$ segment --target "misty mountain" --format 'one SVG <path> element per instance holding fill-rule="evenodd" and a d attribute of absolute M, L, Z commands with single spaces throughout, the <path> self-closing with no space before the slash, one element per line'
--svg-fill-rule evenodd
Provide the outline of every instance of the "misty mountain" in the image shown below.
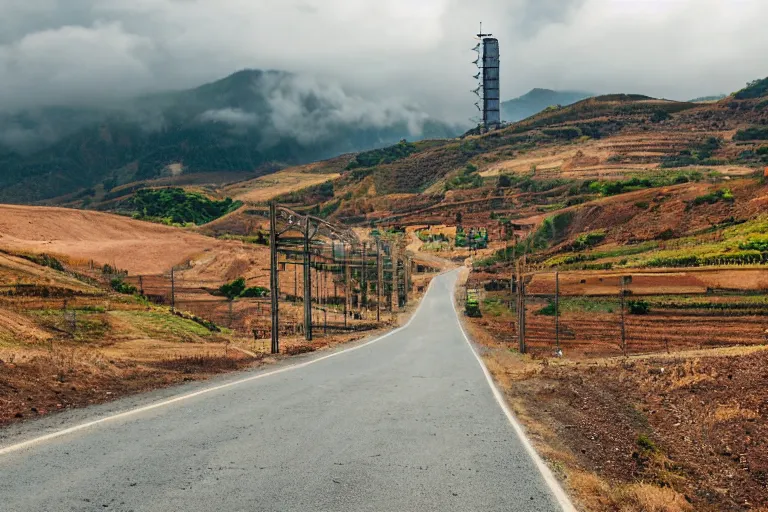
<path fill-rule="evenodd" d="M 364 98 L 350 94 L 338 86 L 307 77 L 278 71 L 244 70 L 218 81 L 189 90 L 153 94 L 103 106 L 54 106 L 0 114 L 0 202 L 32 202 L 77 192 L 107 181 L 110 186 L 164 176 L 170 164 L 179 164 L 184 173 L 239 172 L 263 174 L 280 166 L 308 162 L 340 154 L 389 145 L 403 138 L 411 139 L 449 137 L 458 134 L 459 129 L 431 119 L 418 109 L 390 100 Z"/>
<path fill-rule="evenodd" d="M 572 91 L 557 91 L 546 89 L 535 88 L 524 95 L 508 101 L 502 102 L 501 106 L 502 110 L 502 119 L 507 122 L 516 122 L 527 118 L 540 112 L 550 106 L 557 105 L 566 106 L 577 102 L 592 96 L 594 94 L 584 92 Z"/>

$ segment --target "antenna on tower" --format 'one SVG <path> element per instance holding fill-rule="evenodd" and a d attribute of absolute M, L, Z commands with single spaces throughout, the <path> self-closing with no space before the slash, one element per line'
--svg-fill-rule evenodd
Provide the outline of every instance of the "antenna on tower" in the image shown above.
<path fill-rule="evenodd" d="M 478 34 L 477 33 L 477 37 L 481 39 L 485 37 L 491 37 L 494 35 L 489 33 L 487 34 L 483 33 L 482 28 L 482 22 L 480 22 L 480 30 Z"/>

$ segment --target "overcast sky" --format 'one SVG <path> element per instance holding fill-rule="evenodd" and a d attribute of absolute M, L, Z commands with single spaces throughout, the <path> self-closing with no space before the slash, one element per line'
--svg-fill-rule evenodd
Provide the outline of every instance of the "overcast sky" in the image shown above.
<path fill-rule="evenodd" d="M 507 100 L 535 87 L 582 90 L 599 93 L 634 92 L 675 99 L 735 91 L 749 80 L 768 75 L 768 37 L 765 32 L 768 10 L 767 0 L 0 0 L 0 109 L 43 103 L 65 103 L 75 100 L 106 98 L 168 88 L 185 88 L 228 75 L 241 68 L 271 68 L 309 74 L 336 81 L 355 93 L 401 99 L 439 117 L 460 121 L 473 114 L 472 48 L 479 21 L 500 40 L 502 56 L 502 96 Z"/>

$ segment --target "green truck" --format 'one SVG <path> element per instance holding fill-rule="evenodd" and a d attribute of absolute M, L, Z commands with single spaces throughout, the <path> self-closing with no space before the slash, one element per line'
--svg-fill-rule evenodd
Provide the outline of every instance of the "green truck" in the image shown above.
<path fill-rule="evenodd" d="M 478 290 L 474 289 L 468 289 L 466 293 L 465 310 L 465 315 L 469 317 L 473 317 L 478 318 L 482 316 L 479 305 Z"/>

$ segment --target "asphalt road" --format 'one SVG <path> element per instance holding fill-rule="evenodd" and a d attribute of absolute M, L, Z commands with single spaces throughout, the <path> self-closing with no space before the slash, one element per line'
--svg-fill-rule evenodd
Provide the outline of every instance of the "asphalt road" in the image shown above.
<path fill-rule="evenodd" d="M 105 422 L 0 455 L 0 509 L 7 511 L 131 510 L 149 511 L 560 511 L 552 492 L 498 404 L 482 370 L 460 330 L 451 300 L 456 272 L 437 277 L 410 325 L 376 342 L 294 369 L 228 386 L 159 407 Z M 229 383 L 258 373 L 229 377 Z M 1 448 L 14 442 L 15 436 L 6 437 Z M 210 381 L 208 388 L 222 383 Z"/>

